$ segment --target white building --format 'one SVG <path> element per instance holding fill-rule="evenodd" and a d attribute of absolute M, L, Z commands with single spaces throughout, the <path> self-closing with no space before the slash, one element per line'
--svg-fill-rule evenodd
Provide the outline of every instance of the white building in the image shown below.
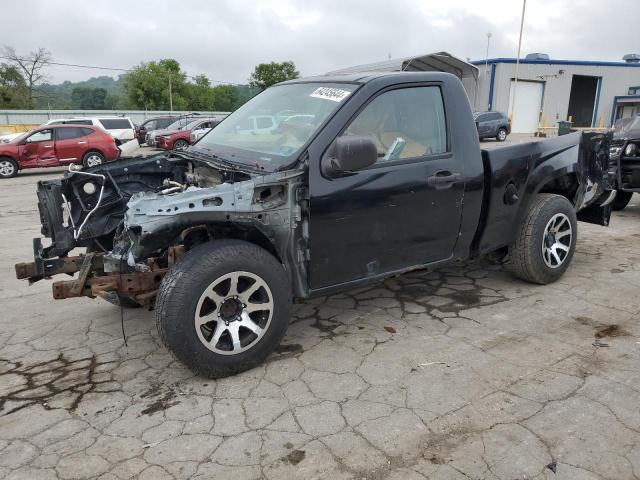
<path fill-rule="evenodd" d="M 572 120 L 574 127 L 610 127 L 616 119 L 640 113 L 640 55 L 625 55 L 622 62 L 555 60 L 544 54 L 530 54 L 519 61 L 518 70 L 517 91 L 514 92 L 516 68 L 516 60 L 512 58 L 501 58 L 473 61 L 479 70 L 477 82 L 473 77 L 462 78 L 474 111 L 498 111 L 513 115 L 511 128 L 515 132 L 530 133 L 536 131 L 540 126 L 553 127 L 561 120 Z M 515 109 L 511 109 L 515 95 Z"/>

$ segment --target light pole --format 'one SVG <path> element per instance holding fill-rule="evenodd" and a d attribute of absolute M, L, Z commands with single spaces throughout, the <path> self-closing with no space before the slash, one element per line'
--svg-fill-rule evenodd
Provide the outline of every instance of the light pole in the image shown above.
<path fill-rule="evenodd" d="M 518 75 L 520 54 L 521 52 L 521 45 L 526 5 L 526 0 L 523 0 L 519 37 L 516 59 L 514 81 L 514 86 L 512 102 L 511 109 L 509 116 L 512 126 L 513 124 L 513 119 L 516 100 L 517 90 Z"/>
<path fill-rule="evenodd" d="M 170 111 L 173 112 L 172 93 L 171 73 L 170 71 L 168 75 L 169 79 L 168 84 L 168 88 L 170 107 Z"/>
<path fill-rule="evenodd" d="M 485 80 L 488 73 L 488 64 L 489 54 L 490 38 L 492 37 L 492 33 L 488 31 L 487 36 L 487 44 L 485 62 Z"/>

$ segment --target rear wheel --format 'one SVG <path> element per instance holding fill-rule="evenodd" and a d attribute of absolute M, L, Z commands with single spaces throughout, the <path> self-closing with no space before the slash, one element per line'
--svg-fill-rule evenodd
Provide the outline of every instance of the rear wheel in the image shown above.
<path fill-rule="evenodd" d="M 182 139 L 178 139 L 174 144 L 173 149 L 176 150 L 182 150 L 188 147 L 190 145 L 189 144 L 186 140 Z"/>
<path fill-rule="evenodd" d="M 88 151 L 83 157 L 82 163 L 86 168 L 95 166 L 103 164 L 105 162 L 105 158 L 103 154 L 99 152 L 95 151 Z"/>
<path fill-rule="evenodd" d="M 0 178 L 10 178 L 16 176 L 19 170 L 18 165 L 13 159 L 6 157 L 2 157 L 4 158 L 0 158 Z"/>
<path fill-rule="evenodd" d="M 165 276 L 160 287 L 155 308 L 158 330 L 164 343 L 174 356 L 198 374 L 213 378 L 225 377 L 257 366 L 278 346 L 287 329 L 291 307 L 291 292 L 289 280 L 281 263 L 263 249 L 247 242 L 232 240 L 206 242 L 189 251 Z"/>
<path fill-rule="evenodd" d="M 502 142 L 506 140 L 508 134 L 506 129 L 504 128 L 500 128 L 497 133 L 496 138 L 498 141 Z"/>
<path fill-rule="evenodd" d="M 526 216 L 519 229 L 518 236 L 509 248 L 509 265 L 514 274 L 521 279 L 534 283 L 547 284 L 555 281 L 562 276 L 567 269 L 572 259 L 575 249 L 577 237 L 577 221 L 574 206 L 564 197 L 553 194 L 540 194 L 534 199 Z"/>
<path fill-rule="evenodd" d="M 629 192 L 623 191 L 618 190 L 613 202 L 612 203 L 612 209 L 618 211 L 623 210 L 628 204 L 633 196 L 633 192 Z"/>

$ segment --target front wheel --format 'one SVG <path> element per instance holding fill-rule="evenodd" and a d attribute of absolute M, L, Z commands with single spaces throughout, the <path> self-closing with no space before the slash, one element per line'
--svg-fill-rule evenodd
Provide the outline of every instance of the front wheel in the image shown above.
<path fill-rule="evenodd" d="M 16 176 L 19 170 L 18 165 L 13 159 L 5 157 L 6 158 L 0 158 L 0 178 L 10 178 Z"/>
<path fill-rule="evenodd" d="M 552 283 L 561 277 L 567 269 L 572 259 L 575 249 L 577 237 L 577 221 L 574 206 L 564 197 L 553 194 L 540 194 L 534 198 L 527 214 L 519 228 L 517 239 L 509 246 L 509 265 L 514 274 L 521 279 L 534 283 L 543 284 Z"/>
<path fill-rule="evenodd" d="M 496 137 L 497 141 L 498 141 L 502 142 L 506 140 L 508 134 L 506 129 L 504 128 L 500 128 L 497 133 Z"/>
<path fill-rule="evenodd" d="M 212 378 L 221 378 L 253 368 L 265 360 L 275 349 L 283 338 L 289 323 L 292 299 L 290 283 L 282 264 L 266 250 L 249 243 L 236 240 L 221 240 L 204 243 L 189 251 L 165 276 L 160 287 L 155 308 L 158 331 L 164 343 L 174 356 L 197 374 Z"/>
<path fill-rule="evenodd" d="M 183 150 L 189 146 L 189 144 L 186 140 L 182 139 L 178 139 L 174 144 L 173 149 L 176 150 Z"/>
<path fill-rule="evenodd" d="M 628 204 L 632 198 L 633 192 L 622 191 L 618 190 L 614 199 L 612 203 L 612 209 L 616 211 L 623 210 Z"/>

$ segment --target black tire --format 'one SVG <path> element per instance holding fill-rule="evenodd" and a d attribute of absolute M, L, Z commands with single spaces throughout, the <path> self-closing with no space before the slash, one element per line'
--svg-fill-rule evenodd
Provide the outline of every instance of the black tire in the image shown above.
<path fill-rule="evenodd" d="M 612 209 L 616 211 L 623 210 L 628 204 L 633 196 L 633 192 L 629 192 L 623 191 L 618 190 L 615 198 L 612 203 Z"/>
<path fill-rule="evenodd" d="M 575 208 L 565 197 L 553 194 L 539 194 L 534 199 L 519 229 L 516 239 L 509 247 L 509 266 L 512 272 L 519 278 L 532 283 L 543 284 L 552 283 L 561 277 L 570 265 L 575 249 L 577 237 L 577 222 Z M 543 252 L 543 242 L 557 242 L 552 231 L 553 241 L 549 235 L 545 235 L 545 230 L 553 218 L 560 222 L 565 216 L 570 226 L 570 237 L 567 241 L 565 233 L 563 238 L 564 246 L 568 251 L 558 254 L 562 261 L 556 266 L 550 266 Z M 551 261 L 556 261 L 554 257 Z"/>
<path fill-rule="evenodd" d="M 496 138 L 497 141 L 502 142 L 506 140 L 508 133 L 506 128 L 500 128 L 497 133 Z"/>
<path fill-rule="evenodd" d="M 106 160 L 103 154 L 100 152 L 93 150 L 88 152 L 84 154 L 82 161 L 84 168 L 88 168 L 99 165 L 104 164 Z"/>
<path fill-rule="evenodd" d="M 268 252 L 257 246 L 240 240 L 216 240 L 199 245 L 188 252 L 165 276 L 159 289 L 155 307 L 156 322 L 159 334 L 165 345 L 176 358 L 197 374 L 211 378 L 221 378 L 250 369 L 260 364 L 277 348 L 286 332 L 290 320 L 292 297 L 290 282 L 282 264 Z M 212 338 L 219 327 L 226 336 L 225 326 L 218 319 L 197 328 L 195 324 L 196 315 L 201 316 L 202 312 L 197 312 L 199 303 L 206 292 L 212 292 L 217 281 L 235 272 L 247 272 L 258 277 L 269 287 L 272 299 L 272 315 L 268 324 L 262 325 L 263 335 L 252 340 L 242 347 L 247 349 L 234 354 L 215 353 L 210 347 L 213 342 L 208 338 L 209 348 L 200 338 L 206 330 Z M 223 304 L 230 298 L 231 290 L 230 286 L 225 298 Z M 220 313 L 222 310 L 218 304 L 212 311 Z M 213 348 L 217 347 L 221 343 L 214 343 Z M 227 339 L 232 338 L 229 330 Z M 211 330 L 205 329 L 211 324 Z"/>
<path fill-rule="evenodd" d="M 16 176 L 19 170 L 18 164 L 12 158 L 6 157 L 0 157 L 0 178 L 11 178 Z"/>
<path fill-rule="evenodd" d="M 189 142 L 183 139 L 180 139 L 176 140 L 173 146 L 173 149 L 176 150 L 182 150 L 186 148 L 190 145 Z"/>

